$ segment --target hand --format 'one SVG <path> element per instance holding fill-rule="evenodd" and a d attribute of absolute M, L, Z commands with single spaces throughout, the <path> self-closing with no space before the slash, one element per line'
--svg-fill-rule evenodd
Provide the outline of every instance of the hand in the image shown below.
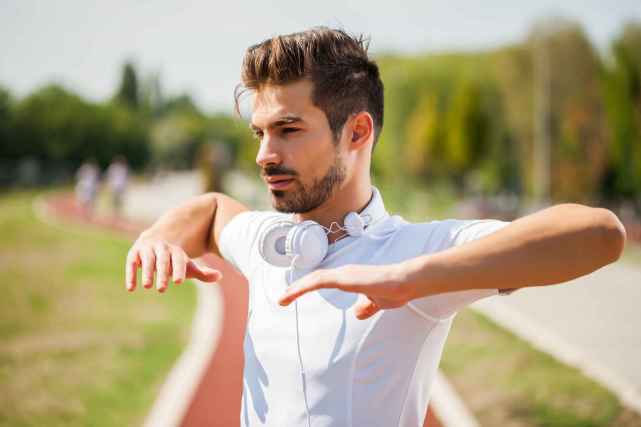
<path fill-rule="evenodd" d="M 167 289 L 170 274 L 175 284 L 181 284 L 185 279 L 194 278 L 206 282 L 215 282 L 221 279 L 223 275 L 220 271 L 196 264 L 180 247 L 159 239 L 149 238 L 139 238 L 134 244 L 127 255 L 126 264 L 126 289 L 131 292 L 135 290 L 137 283 L 137 268 L 142 267 L 142 281 L 143 287 L 148 289 L 153 287 L 154 273 L 157 273 L 156 280 L 156 290 L 162 293 Z"/>
<path fill-rule="evenodd" d="M 279 300 L 279 304 L 288 305 L 297 298 L 308 292 L 320 289 L 331 288 L 362 294 L 354 310 L 358 319 L 367 319 L 382 309 L 398 308 L 404 305 L 412 299 L 410 288 L 404 283 L 400 269 L 398 265 L 373 266 L 369 265 L 347 265 L 336 269 L 317 270 L 305 276 L 294 283 Z"/>

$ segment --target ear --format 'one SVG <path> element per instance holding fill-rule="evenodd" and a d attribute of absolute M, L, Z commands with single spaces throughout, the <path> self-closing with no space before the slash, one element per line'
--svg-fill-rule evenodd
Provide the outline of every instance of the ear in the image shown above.
<path fill-rule="evenodd" d="M 351 122 L 351 128 L 350 149 L 360 149 L 367 146 L 373 142 L 374 136 L 374 129 L 372 116 L 367 111 L 363 111 L 353 116 Z"/>

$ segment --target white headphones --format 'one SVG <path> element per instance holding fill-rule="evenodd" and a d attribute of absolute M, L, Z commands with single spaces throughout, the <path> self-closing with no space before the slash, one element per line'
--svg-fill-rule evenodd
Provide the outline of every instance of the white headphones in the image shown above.
<path fill-rule="evenodd" d="M 347 235 L 354 237 L 361 237 L 365 232 L 365 228 L 373 222 L 369 214 L 360 214 L 356 212 L 349 212 L 344 219 L 344 226 L 333 223 L 329 229 L 311 220 L 307 220 L 297 224 L 291 220 L 279 220 L 266 226 L 259 238 L 259 251 L 264 260 L 275 266 L 282 267 L 293 267 L 299 269 L 313 269 L 321 263 L 327 254 L 329 245 L 327 234 L 342 230 L 346 231 Z M 334 230 L 334 224 L 338 225 L 338 230 Z"/>

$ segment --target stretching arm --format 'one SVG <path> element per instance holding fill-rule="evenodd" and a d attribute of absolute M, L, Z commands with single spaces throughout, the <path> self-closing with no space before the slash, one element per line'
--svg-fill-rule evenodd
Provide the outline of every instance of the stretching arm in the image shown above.
<path fill-rule="evenodd" d="M 151 288 L 156 274 L 156 289 L 162 293 L 166 290 L 170 275 L 175 283 L 180 283 L 187 278 L 195 278 L 208 282 L 217 281 L 221 276 L 219 271 L 197 265 L 192 259 L 209 252 L 219 255 L 218 244 L 220 235 L 225 225 L 237 214 L 247 210 L 245 206 L 232 198 L 220 193 L 208 193 L 193 198 L 163 214 L 151 227 L 142 232 L 128 253 L 126 264 L 126 288 L 130 291 L 135 290 L 137 269 L 142 268 L 142 283 L 145 288 Z"/>
<path fill-rule="evenodd" d="M 358 318 L 363 319 L 370 317 L 381 309 L 400 307 L 414 299 L 441 293 L 478 289 L 509 289 L 556 284 L 584 275 L 615 261 L 620 257 L 625 244 L 626 232 L 616 215 L 606 209 L 589 207 L 576 204 L 563 204 L 551 207 L 519 219 L 485 237 L 439 252 L 421 256 L 399 263 L 387 265 L 348 265 L 332 269 L 317 270 L 303 277 L 289 287 L 279 300 L 280 305 L 287 305 L 308 292 L 326 288 L 333 288 L 365 295 L 354 310 Z"/>
<path fill-rule="evenodd" d="M 623 251 L 626 233 L 624 228 L 614 213 L 602 208 L 595 208 L 574 204 L 561 204 L 524 217 L 517 220 L 491 235 L 439 253 L 422 256 L 406 261 L 402 266 L 408 287 L 416 292 L 415 298 L 444 292 L 488 288 L 517 288 L 555 284 L 567 281 L 589 273 L 618 259 Z"/>

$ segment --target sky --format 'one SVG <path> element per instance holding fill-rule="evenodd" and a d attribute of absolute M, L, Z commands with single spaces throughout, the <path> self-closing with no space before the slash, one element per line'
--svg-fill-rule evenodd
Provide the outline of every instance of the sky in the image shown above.
<path fill-rule="evenodd" d="M 29 0 L 0 0 L 0 85 L 9 89 L 14 96 L 23 97 L 44 84 L 58 82 L 94 101 L 110 98 L 117 87 L 123 62 L 132 59 L 141 73 L 160 72 L 163 91 L 167 94 L 189 93 L 205 111 L 232 111 L 233 90 L 239 79 L 239 71 L 244 49 L 273 35 L 290 33 L 318 25 L 341 27 L 352 33 L 363 33 L 371 36 L 371 53 L 394 51 L 409 53 L 432 51 L 487 49 L 519 41 L 525 38 L 533 23 L 542 17 L 557 16 L 573 19 L 581 23 L 593 42 L 602 49 L 620 32 L 624 23 L 632 19 L 641 21 L 641 0 L 539 0 L 535 1 L 503 0 L 472 1 L 468 0 L 399 0 L 382 2 L 372 1 L 328 0 L 314 2 L 294 1 L 264 1 L 112 0 L 106 1 L 82 0 L 41 1 Z"/>

